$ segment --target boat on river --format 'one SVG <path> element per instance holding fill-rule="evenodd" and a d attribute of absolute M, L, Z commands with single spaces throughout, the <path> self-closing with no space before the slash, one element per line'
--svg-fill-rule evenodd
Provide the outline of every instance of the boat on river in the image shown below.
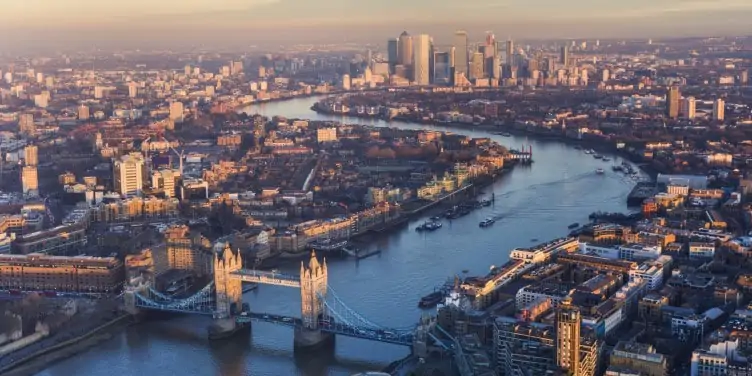
<path fill-rule="evenodd" d="M 568 226 L 568 229 L 574 229 L 578 227 L 579 227 L 579 223 L 573 223 Z"/>
<path fill-rule="evenodd" d="M 596 174 L 597 174 L 601 175 L 605 173 L 605 170 L 603 168 L 600 168 L 596 169 Z"/>
<path fill-rule="evenodd" d="M 436 221 L 429 221 L 431 222 L 426 222 L 420 226 L 416 227 L 416 231 L 420 231 L 418 232 L 425 231 L 433 231 L 437 230 L 443 226 L 444 225 L 440 222 Z"/>

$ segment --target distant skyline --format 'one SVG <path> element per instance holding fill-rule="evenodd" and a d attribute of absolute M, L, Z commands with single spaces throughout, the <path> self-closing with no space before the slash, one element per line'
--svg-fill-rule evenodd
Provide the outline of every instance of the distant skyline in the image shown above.
<path fill-rule="evenodd" d="M 572 0 L 565 2 L 554 0 L 529 1 L 525 0 L 380 0 L 373 2 L 349 0 L 109 0 L 25 0 L 6 2 L 0 15 L 0 47 L 13 49 L 21 47 L 106 44 L 110 47 L 126 46 L 165 47 L 175 44 L 181 47 L 206 44 L 223 45 L 304 42 L 342 42 L 348 40 L 375 42 L 396 36 L 404 29 L 412 34 L 427 33 L 448 39 L 456 28 L 468 30 L 471 40 L 479 39 L 485 30 L 493 31 L 501 38 L 557 38 L 672 37 L 706 35 L 727 35 L 749 33 L 748 21 L 752 15 L 752 0 L 634 0 L 630 1 Z"/>

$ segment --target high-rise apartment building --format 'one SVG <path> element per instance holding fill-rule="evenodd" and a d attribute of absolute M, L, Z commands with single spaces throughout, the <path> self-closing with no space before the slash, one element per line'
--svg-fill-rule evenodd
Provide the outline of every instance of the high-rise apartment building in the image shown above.
<path fill-rule="evenodd" d="M 24 165 L 29 166 L 38 166 L 38 147 L 35 145 L 27 145 L 24 149 Z"/>
<path fill-rule="evenodd" d="M 557 336 L 556 356 L 557 363 L 560 367 L 576 374 L 579 369 L 580 363 L 579 349 L 581 335 L 580 331 L 581 327 L 581 317 L 579 309 L 571 304 L 573 299 L 568 297 L 563 300 L 556 314 Z"/>
<path fill-rule="evenodd" d="M 568 46 L 565 45 L 561 47 L 560 52 L 560 64 L 564 65 L 566 68 L 569 64 L 569 50 Z"/>
<path fill-rule="evenodd" d="M 36 130 L 34 119 L 34 114 L 19 114 L 19 132 L 26 135 L 31 135 L 35 134 Z"/>
<path fill-rule="evenodd" d="M 666 96 L 666 116 L 669 118 L 674 119 L 678 118 L 680 109 L 680 100 L 681 96 L 679 88 L 677 86 L 673 86 L 668 89 Z"/>
<path fill-rule="evenodd" d="M 130 82 L 128 85 L 129 97 L 131 98 L 135 98 L 138 96 L 139 90 L 138 84 L 134 82 Z"/>
<path fill-rule="evenodd" d="M 692 96 L 685 98 L 682 102 L 682 106 L 681 113 L 684 118 L 689 119 L 694 119 L 696 116 L 696 99 Z"/>
<path fill-rule="evenodd" d="M 413 62 L 413 38 L 405 31 L 399 36 L 398 45 L 398 64 L 406 67 L 409 72 Z"/>
<path fill-rule="evenodd" d="M 453 45 L 455 49 L 455 72 L 458 74 L 464 74 L 467 78 L 469 73 L 468 58 L 468 36 L 466 31 L 462 30 L 457 30 L 454 36 L 454 41 Z"/>
<path fill-rule="evenodd" d="M 494 323 L 494 353 L 496 374 L 500 376 L 535 375 L 544 375 L 558 371 L 554 354 L 555 350 L 554 330 L 551 326 L 535 323 L 522 322 L 510 317 L 498 317 Z"/>
<path fill-rule="evenodd" d="M 117 192 L 124 196 L 133 195 L 140 195 L 143 190 L 143 186 L 145 169 L 144 156 L 140 153 L 130 153 L 115 161 L 113 165 L 113 171 L 114 187 Z"/>
<path fill-rule="evenodd" d="M 431 41 L 430 36 L 426 34 L 420 34 L 415 39 L 413 63 L 413 81 L 418 85 L 430 85 L 430 79 Z"/>
<path fill-rule="evenodd" d="M 725 117 L 725 102 L 723 99 L 719 98 L 715 100 L 713 104 L 712 117 L 714 121 L 724 121 Z"/>
<path fill-rule="evenodd" d="M 22 191 L 25 196 L 32 197 L 37 197 L 39 194 L 38 171 L 36 166 L 26 166 L 22 168 L 21 178 L 22 182 Z"/>
<path fill-rule="evenodd" d="M 398 50 L 399 38 L 392 38 L 388 40 L 387 45 L 388 62 L 390 71 L 390 75 L 394 73 L 394 67 L 399 63 L 398 58 L 399 52 L 398 54 Z"/>

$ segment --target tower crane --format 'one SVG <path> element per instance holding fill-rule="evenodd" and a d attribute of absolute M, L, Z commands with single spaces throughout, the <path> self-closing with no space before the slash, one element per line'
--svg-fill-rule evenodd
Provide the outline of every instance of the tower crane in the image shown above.
<path fill-rule="evenodd" d="M 167 142 L 168 146 L 179 158 L 179 172 L 182 179 L 183 176 L 183 165 L 184 149 L 179 152 L 174 148 L 172 146 L 168 140 L 164 137 L 161 138 L 166 142 Z"/>

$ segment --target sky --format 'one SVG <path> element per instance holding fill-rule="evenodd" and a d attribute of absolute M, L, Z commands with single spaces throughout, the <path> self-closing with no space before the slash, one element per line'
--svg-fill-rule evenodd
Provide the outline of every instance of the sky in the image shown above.
<path fill-rule="evenodd" d="M 199 44 L 229 42 L 299 42 L 324 41 L 339 42 L 350 39 L 375 41 L 398 35 L 404 29 L 415 35 L 422 32 L 444 36 L 459 28 L 478 33 L 488 30 L 517 39 L 534 38 L 581 38 L 701 36 L 742 34 L 749 32 L 748 21 L 752 15 L 752 0 L 429 0 L 105 0 L 0 0 L 0 46 L 45 44 L 106 43 L 166 43 Z"/>

